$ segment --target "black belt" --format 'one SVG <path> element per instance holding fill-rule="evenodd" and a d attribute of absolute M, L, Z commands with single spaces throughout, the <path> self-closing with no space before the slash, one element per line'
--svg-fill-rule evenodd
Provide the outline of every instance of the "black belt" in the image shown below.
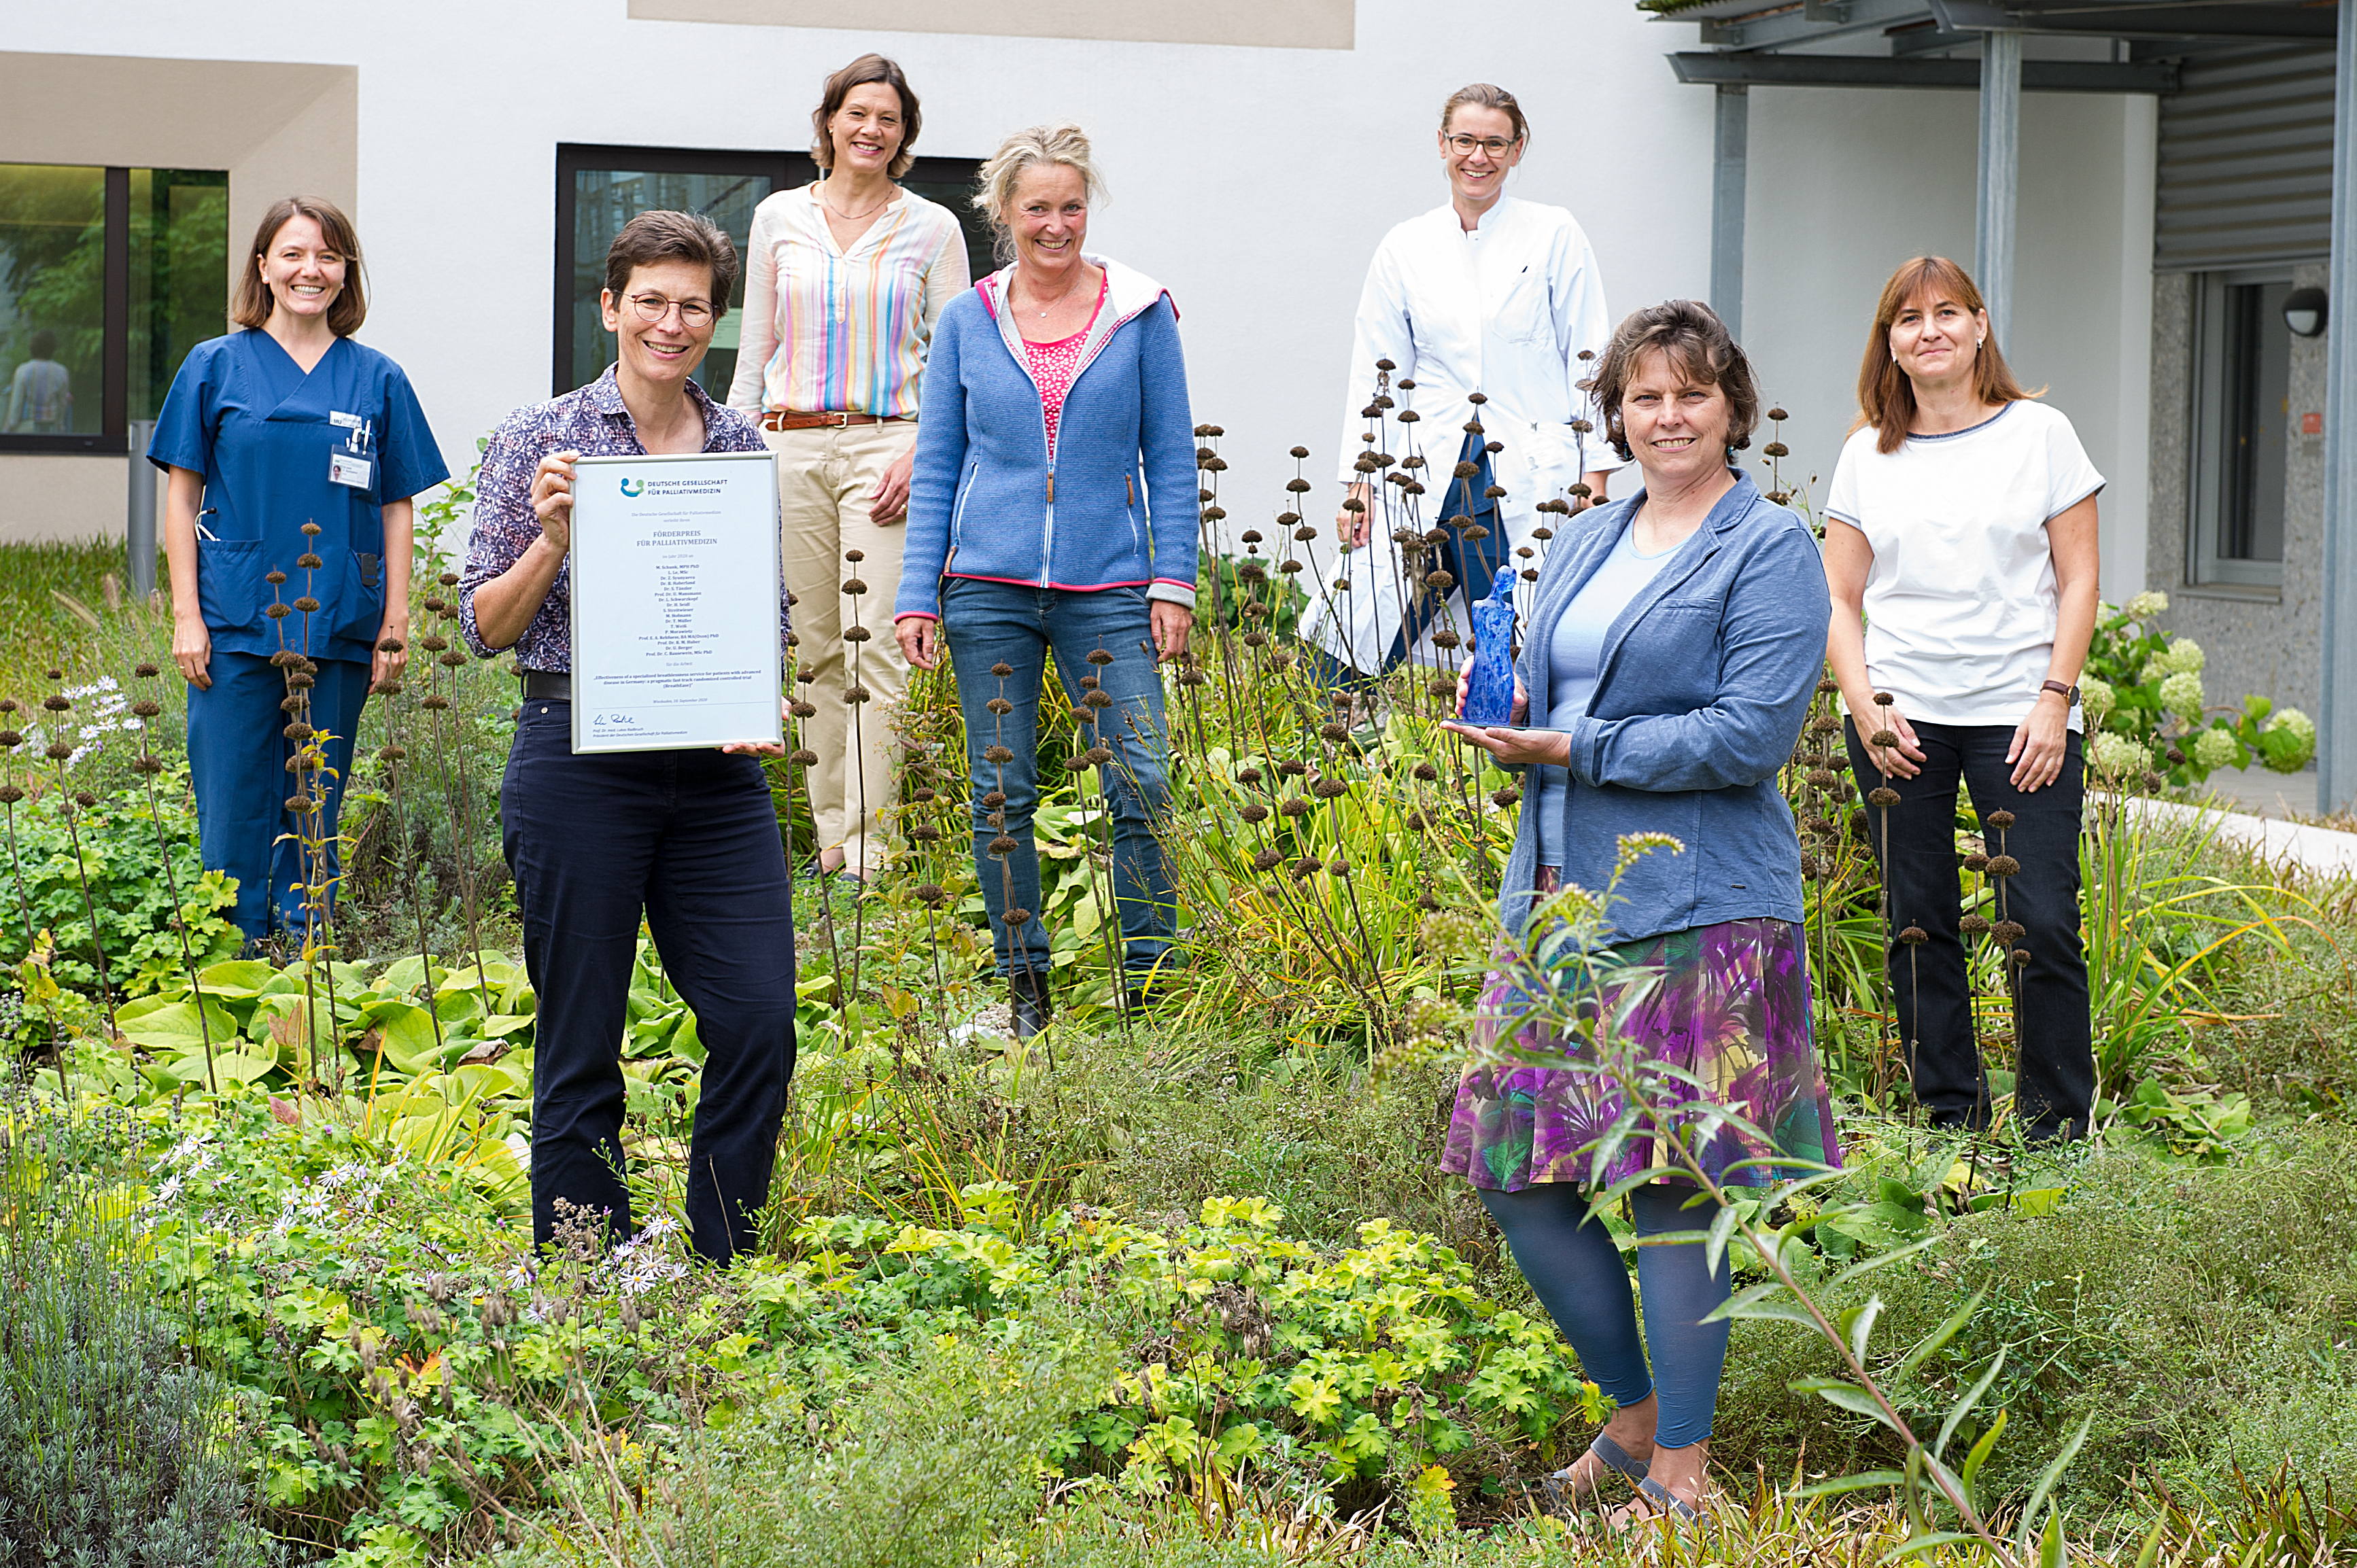
<path fill-rule="evenodd" d="M 526 670 L 522 671 L 523 698 L 527 700 L 549 700 L 570 701 L 572 693 L 569 673 Z"/>

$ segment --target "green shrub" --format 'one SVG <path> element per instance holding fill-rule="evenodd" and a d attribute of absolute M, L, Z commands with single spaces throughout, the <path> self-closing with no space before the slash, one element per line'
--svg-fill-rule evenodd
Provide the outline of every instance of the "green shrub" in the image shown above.
<path fill-rule="evenodd" d="M 96 910 L 109 974 L 118 996 L 138 996 L 170 983 L 183 972 L 182 950 L 157 844 L 159 815 L 194 955 L 199 966 L 234 956 L 242 939 L 223 913 L 235 906 L 236 879 L 203 870 L 183 767 L 156 779 L 157 815 L 150 813 L 145 785 L 132 784 L 100 798 L 96 807 L 79 811 L 71 838 L 54 793 L 14 806 L 16 844 L 23 874 L 21 891 L 5 857 L 0 859 L 0 961 L 13 968 L 27 957 L 23 910 L 28 903 L 34 929 L 50 931 L 56 950 L 49 967 L 57 983 L 94 996 L 99 977 L 82 877 Z"/>
<path fill-rule="evenodd" d="M 138 1219 L 110 1176 L 123 1156 L 112 1138 L 18 1102 L 0 1157 L 0 1568 L 45 1568 L 54 1563 L 122 1568 L 234 1568 L 264 1561 L 262 1539 L 246 1519 L 251 1495 L 240 1479 L 223 1386 L 186 1363 L 135 1264 Z"/>

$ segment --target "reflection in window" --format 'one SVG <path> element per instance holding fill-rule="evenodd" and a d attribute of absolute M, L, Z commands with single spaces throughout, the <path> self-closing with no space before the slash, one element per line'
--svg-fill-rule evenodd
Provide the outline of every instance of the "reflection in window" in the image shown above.
<path fill-rule="evenodd" d="M 104 171 L 100 168 L 0 164 L 0 389 L 5 389 L 5 407 L 0 409 L 0 435 L 51 435 L 101 432 L 103 408 L 104 331 Z"/>
<path fill-rule="evenodd" d="M 2194 583 L 2280 585 L 2287 505 L 2291 340 L 2281 313 L 2292 285 L 2289 279 L 2213 274 L 2201 278 L 2197 294 L 2194 381 L 2197 390 L 2193 476 L 2191 578 Z"/>
<path fill-rule="evenodd" d="M 228 186 L 225 172 L 0 164 L 0 450 L 122 451 L 129 420 L 154 419 L 178 368 L 192 347 L 226 330 Z"/>
<path fill-rule="evenodd" d="M 616 357 L 616 338 L 603 325 L 600 303 L 606 252 L 623 226 L 637 213 L 655 209 L 701 213 L 726 232 L 743 258 L 754 208 L 773 188 L 770 176 L 758 173 L 695 173 L 577 168 L 574 172 L 574 253 L 572 301 L 572 368 L 578 385 L 595 380 Z M 694 378 L 717 400 L 725 402 L 737 360 L 737 313 L 745 298 L 742 270 L 726 317 L 716 330 L 713 346 Z"/>
<path fill-rule="evenodd" d="M 227 328 L 228 181 L 222 171 L 137 169 L 130 170 L 129 261 L 128 418 L 154 420 L 183 360 L 194 345 L 221 335 Z"/>

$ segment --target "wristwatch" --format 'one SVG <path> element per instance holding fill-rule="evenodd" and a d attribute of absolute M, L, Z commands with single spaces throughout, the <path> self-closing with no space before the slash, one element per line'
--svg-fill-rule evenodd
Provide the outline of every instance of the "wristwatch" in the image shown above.
<path fill-rule="evenodd" d="M 2067 684 L 2049 678 L 2041 682 L 2041 692 L 2051 692 L 2063 695 L 2066 702 L 2066 707 L 2079 705 L 2081 699 L 2080 690 L 2076 684 Z"/>

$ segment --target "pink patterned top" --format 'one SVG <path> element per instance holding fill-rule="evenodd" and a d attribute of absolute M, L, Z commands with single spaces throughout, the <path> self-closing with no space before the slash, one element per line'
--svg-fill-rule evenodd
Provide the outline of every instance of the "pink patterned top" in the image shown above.
<path fill-rule="evenodd" d="M 1053 342 L 1036 342 L 1028 338 L 1023 339 L 1027 364 L 1042 397 L 1049 455 L 1052 462 L 1062 405 L 1080 368 L 1082 349 L 1104 300 L 1106 283 L 1101 283 L 1097 306 L 1089 322 L 1080 332 Z"/>

